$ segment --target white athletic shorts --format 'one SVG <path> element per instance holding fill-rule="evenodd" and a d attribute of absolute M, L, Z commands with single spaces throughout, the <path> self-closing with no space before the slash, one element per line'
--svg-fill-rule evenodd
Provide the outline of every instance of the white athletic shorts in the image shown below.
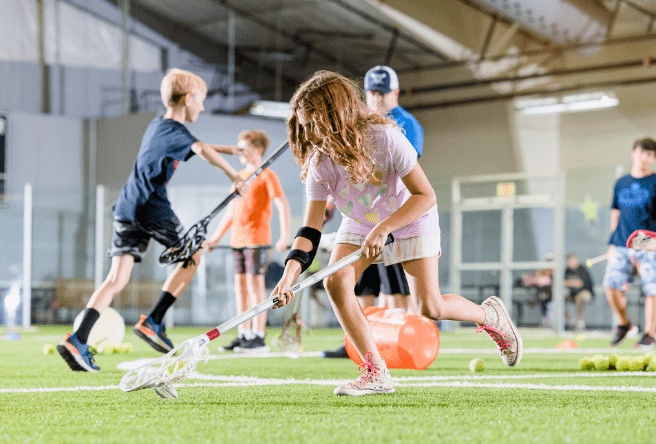
<path fill-rule="evenodd" d="M 373 263 L 383 263 L 386 265 L 390 265 L 407 261 L 435 256 L 441 253 L 440 233 L 426 236 L 413 237 L 405 239 L 397 239 L 392 243 L 384 247 L 382 253 Z M 360 234 L 345 232 L 339 232 L 335 239 L 334 244 L 349 244 L 362 246 L 366 237 Z"/>

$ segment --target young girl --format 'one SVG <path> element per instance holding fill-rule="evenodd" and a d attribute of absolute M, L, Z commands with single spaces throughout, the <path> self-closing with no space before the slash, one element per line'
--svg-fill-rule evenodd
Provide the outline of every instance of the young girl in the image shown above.
<path fill-rule="evenodd" d="M 326 278 L 324 284 L 340 324 L 364 361 L 365 372 L 354 381 L 337 387 L 333 393 L 340 395 L 362 395 L 395 392 L 391 377 L 377 349 L 367 320 L 354 295 L 354 286 L 363 270 L 376 261 L 402 264 L 412 293 L 416 295 L 423 315 L 435 320 L 447 319 L 474 322 L 480 325 L 477 331 L 486 331 L 498 345 L 503 363 L 513 367 L 521 361 L 522 341 L 501 300 L 492 296 L 479 305 L 457 295 L 442 295 L 439 290 L 438 273 L 438 259 L 440 255 L 440 231 L 434 191 L 418 163 L 416 151 L 393 122 L 367 109 L 362 102 L 361 93 L 352 82 L 338 74 L 324 71 L 318 73 L 299 87 L 291 101 L 292 115 L 288 122 L 290 145 L 296 161 L 302 168 L 301 178 L 305 180 L 308 200 L 303 226 L 299 231 L 287 260 L 283 276 L 271 295 L 280 299 L 277 308 L 290 302 L 294 296 L 291 288 L 298 275 L 309 265 L 316 250 L 328 197 L 332 196 L 343 216 L 331 257 L 331 264 L 363 246 L 363 258 Z M 393 234 L 395 242 L 384 247 L 389 232 Z"/>

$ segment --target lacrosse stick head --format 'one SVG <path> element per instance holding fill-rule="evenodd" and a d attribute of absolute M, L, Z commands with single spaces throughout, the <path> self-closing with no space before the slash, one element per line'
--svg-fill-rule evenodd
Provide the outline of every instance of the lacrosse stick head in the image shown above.
<path fill-rule="evenodd" d="M 301 338 L 302 328 L 303 324 L 299 314 L 294 312 L 284 323 L 283 327 L 280 333 L 277 337 L 277 345 L 282 352 L 302 352 Z"/>
<path fill-rule="evenodd" d="M 637 249 L 651 251 L 656 251 L 656 233 L 648 230 L 635 230 L 627 240 L 627 247 L 633 249 Z"/>
<path fill-rule="evenodd" d="M 165 355 L 148 363 L 137 367 L 125 374 L 121 380 L 120 387 L 125 392 L 150 388 L 154 388 L 156 393 L 163 399 L 177 398 L 177 393 L 172 384 L 186 378 L 195 371 L 196 364 L 200 361 L 207 362 L 209 354 L 207 346 L 210 341 L 207 335 L 202 335 L 195 338 L 182 342 Z"/>
<path fill-rule="evenodd" d="M 173 245 L 167 248 L 160 256 L 159 263 L 163 266 L 183 261 L 185 269 L 190 264 L 196 264 L 192 257 L 195 253 L 201 249 L 202 244 L 206 237 L 207 233 L 207 226 L 209 222 L 208 217 L 196 224 L 180 239 Z"/>

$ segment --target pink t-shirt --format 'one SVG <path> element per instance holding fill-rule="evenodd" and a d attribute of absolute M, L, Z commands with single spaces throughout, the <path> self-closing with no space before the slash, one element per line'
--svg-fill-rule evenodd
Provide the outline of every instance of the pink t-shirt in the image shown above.
<path fill-rule="evenodd" d="M 376 224 L 388 217 L 412 196 L 401 179 L 411 171 L 417 162 L 417 153 L 398 127 L 389 125 L 374 125 L 371 131 L 374 143 L 375 151 L 373 156 L 375 165 L 374 174 L 369 182 L 355 185 L 351 183 L 345 168 L 336 164 L 326 155 L 317 165 L 318 153 L 311 160 L 306 183 L 307 201 L 325 201 L 331 195 L 343 216 L 339 232 L 347 232 L 360 234 L 366 236 Z M 412 223 L 393 232 L 394 237 L 402 239 L 439 233 L 439 221 L 436 205 Z"/>

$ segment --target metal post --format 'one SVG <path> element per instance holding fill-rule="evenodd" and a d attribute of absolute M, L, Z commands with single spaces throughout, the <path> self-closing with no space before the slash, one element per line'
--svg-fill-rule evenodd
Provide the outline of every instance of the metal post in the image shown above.
<path fill-rule="evenodd" d="M 122 12 L 122 27 L 123 35 L 121 82 L 122 100 L 122 108 L 123 114 L 128 114 L 130 111 L 130 95 L 129 66 L 129 51 L 130 47 L 129 40 L 129 30 L 130 4 L 130 0 L 119 0 L 119 4 Z"/>
<path fill-rule="evenodd" d="M 452 205 L 451 212 L 452 222 L 451 245 L 452 249 L 451 262 L 451 293 L 456 294 L 460 294 L 461 290 L 461 277 L 462 249 L 462 213 L 459 206 L 461 201 L 459 180 L 455 179 L 452 182 Z"/>
<path fill-rule="evenodd" d="M 565 192 L 566 180 L 565 173 L 561 172 L 558 177 L 556 200 L 556 205 L 554 211 L 555 216 L 554 233 L 554 253 L 552 290 L 554 317 L 553 328 L 559 335 L 565 331 L 564 314 L 565 304 L 564 283 L 565 253 L 564 248 L 565 228 Z"/>
<path fill-rule="evenodd" d="M 500 287 L 501 298 L 508 309 L 511 310 L 512 306 L 512 288 L 513 288 L 511 264 L 513 260 L 513 242 L 514 220 L 514 209 L 509 206 L 502 209 L 501 234 L 501 258 L 502 268 L 500 280 L 501 289 Z"/>
<path fill-rule="evenodd" d="M 191 292 L 191 322 L 200 324 L 204 323 L 206 318 L 205 313 L 207 313 L 207 273 L 208 261 L 206 260 L 204 255 L 201 255 L 198 266 L 196 275 L 197 279 L 197 288 Z"/>
<path fill-rule="evenodd" d="M 54 4 L 55 12 L 55 52 L 55 63 L 57 67 L 57 74 L 59 86 L 59 109 L 58 113 L 61 115 L 65 115 L 65 88 L 64 69 L 61 60 L 61 31 L 60 8 L 60 0 L 56 0 Z"/>
<path fill-rule="evenodd" d="M 30 327 L 31 323 L 31 267 L 32 245 L 32 184 L 26 183 L 24 187 L 24 208 L 23 241 L 23 281 L 22 285 L 23 289 L 22 293 L 23 299 L 23 309 L 22 324 L 24 328 Z"/>
<path fill-rule="evenodd" d="M 228 12 L 228 101 L 228 111 L 232 111 L 234 108 L 235 76 L 235 58 L 236 36 L 235 26 L 236 24 L 235 14 L 231 9 Z"/>
<path fill-rule="evenodd" d="M 104 218 L 105 196 L 105 187 L 102 185 L 97 185 L 96 190 L 95 233 L 95 256 L 94 279 L 95 288 L 97 288 L 103 283 L 103 270 L 104 248 L 103 242 L 104 234 Z"/>
<path fill-rule="evenodd" d="M 40 108 L 42 113 L 50 113 L 49 81 L 48 68 L 45 61 L 45 49 L 44 16 L 44 9 L 43 0 L 37 0 L 37 22 L 38 30 L 37 47 L 39 63 L 39 80 L 40 84 L 39 91 L 40 97 L 39 95 Z"/>

